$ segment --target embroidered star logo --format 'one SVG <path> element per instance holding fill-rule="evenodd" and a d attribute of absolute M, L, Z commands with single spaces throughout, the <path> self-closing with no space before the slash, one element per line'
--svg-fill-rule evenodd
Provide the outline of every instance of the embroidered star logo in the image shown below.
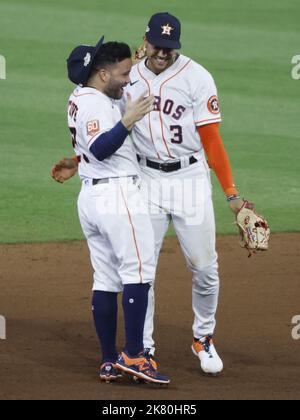
<path fill-rule="evenodd" d="M 88 52 L 84 58 L 84 67 L 87 67 L 89 64 L 91 60 L 91 54 L 89 53 Z"/>
<path fill-rule="evenodd" d="M 166 35 L 171 36 L 171 31 L 175 29 L 173 28 L 167 23 L 167 24 L 162 26 L 161 28 L 163 29 L 162 34 L 162 35 Z"/>

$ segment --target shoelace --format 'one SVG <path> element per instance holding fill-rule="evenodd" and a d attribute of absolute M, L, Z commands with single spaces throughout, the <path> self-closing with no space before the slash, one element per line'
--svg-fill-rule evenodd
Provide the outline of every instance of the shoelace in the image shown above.
<path fill-rule="evenodd" d="M 201 343 L 203 346 L 205 351 L 210 354 L 210 345 L 211 347 L 212 337 L 210 336 L 208 336 L 206 337 L 204 342 L 201 342 Z"/>

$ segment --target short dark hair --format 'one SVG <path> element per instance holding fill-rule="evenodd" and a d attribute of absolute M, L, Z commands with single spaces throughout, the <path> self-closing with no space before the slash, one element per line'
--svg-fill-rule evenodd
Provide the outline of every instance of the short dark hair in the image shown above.
<path fill-rule="evenodd" d="M 132 54 L 130 48 L 127 44 L 118 42 L 107 42 L 101 46 L 93 62 L 93 65 L 90 74 L 90 78 L 98 71 L 102 68 L 106 68 L 107 66 L 115 64 L 124 60 L 125 59 L 131 58 Z"/>

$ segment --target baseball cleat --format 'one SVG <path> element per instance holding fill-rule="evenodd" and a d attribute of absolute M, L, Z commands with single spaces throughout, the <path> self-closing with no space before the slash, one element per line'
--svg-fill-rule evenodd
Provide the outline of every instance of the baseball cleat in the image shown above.
<path fill-rule="evenodd" d="M 130 357 L 124 350 L 119 357 L 116 363 L 117 367 L 124 372 L 134 377 L 134 380 L 138 379 L 139 381 L 142 380 L 148 383 L 160 384 L 162 385 L 171 383 L 169 378 L 158 373 L 155 367 L 156 364 L 152 363 L 149 356 L 143 352 L 135 357 Z"/>
<path fill-rule="evenodd" d="M 144 351 L 144 355 L 149 361 L 154 369 L 157 370 L 158 368 L 158 363 L 156 359 L 155 359 L 153 354 L 151 354 L 150 349 L 146 348 Z"/>
<path fill-rule="evenodd" d="M 216 376 L 223 371 L 223 363 L 217 352 L 213 343 L 212 336 L 207 336 L 199 340 L 195 338 L 192 345 L 192 353 L 199 358 L 201 367 L 204 373 Z"/>
<path fill-rule="evenodd" d="M 158 368 L 158 364 L 156 359 L 155 361 L 154 355 L 151 354 L 149 348 L 145 348 L 144 351 L 144 353 L 145 359 L 146 357 L 151 364 L 152 366 L 156 371 Z M 135 382 L 137 384 L 145 384 L 146 382 L 146 381 L 135 376 L 132 376 L 133 382 Z"/>
<path fill-rule="evenodd" d="M 104 382 L 109 383 L 115 381 L 121 376 L 116 365 L 111 362 L 105 362 L 107 363 L 103 363 L 100 368 L 100 377 L 101 381 L 106 381 Z"/>

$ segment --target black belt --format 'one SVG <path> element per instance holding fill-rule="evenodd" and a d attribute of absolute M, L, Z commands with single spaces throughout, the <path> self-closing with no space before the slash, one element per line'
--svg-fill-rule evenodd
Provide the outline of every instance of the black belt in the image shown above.
<path fill-rule="evenodd" d="M 92 185 L 105 184 L 109 183 L 111 179 L 120 179 L 125 177 L 113 177 L 111 178 L 93 179 L 92 180 Z M 136 184 L 138 180 L 138 176 L 131 176 L 127 177 L 124 178 L 127 178 L 132 179 L 133 183 Z"/>
<path fill-rule="evenodd" d="M 181 161 L 172 162 L 168 163 L 160 163 L 153 161 L 152 161 L 147 158 L 146 159 L 146 166 L 151 168 L 165 172 L 171 172 L 176 171 L 181 169 L 182 167 Z M 192 155 L 189 159 L 189 164 L 191 165 L 199 161 L 193 156 Z M 142 159 L 138 154 L 137 157 L 139 163 Z"/>
<path fill-rule="evenodd" d="M 110 183 L 109 178 L 105 178 L 101 179 L 94 179 L 93 178 L 92 183 L 93 187 L 95 185 L 109 183 L 109 181 Z"/>

